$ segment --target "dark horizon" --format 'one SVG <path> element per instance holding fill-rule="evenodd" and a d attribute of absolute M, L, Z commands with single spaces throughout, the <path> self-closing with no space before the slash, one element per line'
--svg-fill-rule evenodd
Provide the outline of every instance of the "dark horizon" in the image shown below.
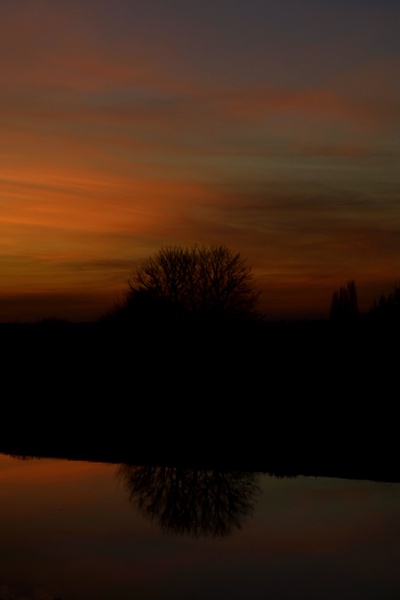
<path fill-rule="evenodd" d="M 94 294 L 70 294 L 50 293 L 44 294 L 32 293 L 7 297 L 0 297 L 0 323 L 34 323 L 44 320 L 56 320 L 74 323 L 95 323 L 112 310 L 114 305 L 123 299 L 126 289 L 126 285 L 118 295 L 111 292 L 105 292 L 103 296 Z M 283 307 L 270 312 L 264 308 L 265 304 L 262 299 L 269 293 L 267 291 L 261 292 L 261 297 L 257 307 L 260 315 L 264 320 L 269 322 L 292 321 L 329 320 L 333 295 L 341 287 L 346 285 L 347 281 L 340 281 L 336 287 L 327 292 L 325 305 L 318 310 L 304 307 L 300 307 L 296 310 Z M 382 297 L 388 298 L 399 284 L 399 278 L 393 278 L 393 283 L 380 290 L 376 290 L 376 294 L 366 301 L 365 295 L 358 285 L 356 280 L 358 299 L 358 308 L 360 316 L 367 316 Z"/>

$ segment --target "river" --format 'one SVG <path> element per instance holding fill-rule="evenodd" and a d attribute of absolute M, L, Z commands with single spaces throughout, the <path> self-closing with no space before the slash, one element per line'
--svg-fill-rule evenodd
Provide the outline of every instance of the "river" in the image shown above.
<path fill-rule="evenodd" d="M 52 459 L 29 459 L 0 455 L 0 600 L 295 600 L 305 599 L 344 600 L 394 600 L 400 597 L 400 484 L 324 477 L 276 477 L 261 473 L 207 471 L 162 467 L 147 467 Z"/>

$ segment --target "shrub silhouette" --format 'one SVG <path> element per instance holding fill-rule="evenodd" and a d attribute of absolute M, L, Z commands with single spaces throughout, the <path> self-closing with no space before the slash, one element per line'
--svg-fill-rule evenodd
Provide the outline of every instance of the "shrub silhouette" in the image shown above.
<path fill-rule="evenodd" d="M 252 271 L 239 254 L 224 246 L 200 247 L 185 248 L 175 246 L 164 248 L 144 261 L 130 277 L 124 300 L 115 310 L 115 317 L 133 319 L 138 318 L 161 322 L 193 321 L 198 322 L 211 322 L 241 320 L 256 317 L 255 309 L 258 297 L 255 287 Z"/>

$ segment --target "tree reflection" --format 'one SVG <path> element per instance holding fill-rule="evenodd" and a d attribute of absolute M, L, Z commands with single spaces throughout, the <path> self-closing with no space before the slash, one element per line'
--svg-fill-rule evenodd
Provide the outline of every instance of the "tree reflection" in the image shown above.
<path fill-rule="evenodd" d="M 259 490 L 254 473 L 243 472 L 229 472 L 214 470 L 189 469 L 176 467 L 161 467 L 121 465 L 118 472 L 129 494 L 130 501 L 139 509 L 143 516 L 158 524 L 167 534 L 182 535 L 187 534 L 195 537 L 206 536 L 223 537 L 229 535 L 236 529 L 240 529 L 245 516 L 251 513 L 254 507 L 254 497 Z"/>

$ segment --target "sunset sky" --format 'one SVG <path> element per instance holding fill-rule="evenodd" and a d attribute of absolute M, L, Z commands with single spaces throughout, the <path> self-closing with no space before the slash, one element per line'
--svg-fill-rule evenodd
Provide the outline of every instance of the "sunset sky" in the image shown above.
<path fill-rule="evenodd" d="M 224 244 L 240 252 L 252 267 L 261 293 L 260 306 L 268 317 L 327 316 L 333 291 L 351 279 L 356 280 L 361 308 L 367 310 L 376 296 L 389 292 L 400 279 L 400 0 L 0 0 L 0 321 L 55 317 L 79 320 L 96 319 L 120 297 L 132 269 L 162 246 Z"/>

